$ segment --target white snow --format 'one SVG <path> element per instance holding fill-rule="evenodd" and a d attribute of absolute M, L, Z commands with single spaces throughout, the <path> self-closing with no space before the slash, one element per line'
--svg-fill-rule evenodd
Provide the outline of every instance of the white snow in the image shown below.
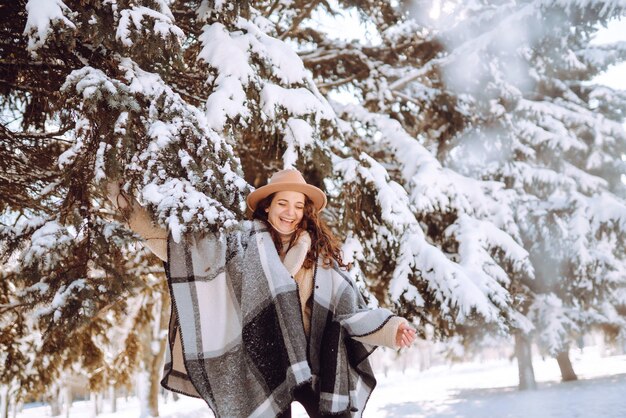
<path fill-rule="evenodd" d="M 54 25 L 60 22 L 75 30 L 75 25 L 65 16 L 69 11 L 68 7 L 60 0 L 29 0 L 26 5 L 26 9 L 28 16 L 24 31 L 24 34 L 29 37 L 28 49 L 31 53 L 44 45 Z"/>
<path fill-rule="evenodd" d="M 306 120 L 295 118 L 290 118 L 287 122 L 284 136 L 284 140 L 287 145 L 287 149 L 283 155 L 284 168 L 294 168 L 298 159 L 298 151 L 314 144 L 314 131 L 310 124 L 305 121 Z"/>
<path fill-rule="evenodd" d="M 452 306 L 458 308 L 457 321 L 461 321 L 475 310 L 486 319 L 503 326 L 501 310 L 506 308 L 510 299 L 508 292 L 498 282 L 508 282 L 501 270 L 496 271 L 496 264 L 485 250 L 480 253 L 481 257 L 471 261 L 477 265 L 489 264 L 497 275 L 487 275 L 481 270 L 467 268 L 468 261 L 463 265 L 454 262 L 438 248 L 427 241 L 411 209 L 410 198 L 402 186 L 390 180 L 384 167 L 363 152 L 359 160 L 334 158 L 333 167 L 337 174 L 343 178 L 345 183 L 354 182 L 360 177 L 363 184 L 371 184 L 377 193 L 376 197 L 385 226 L 394 230 L 399 246 L 394 273 L 389 288 L 392 299 L 396 300 L 402 295 L 420 307 L 424 301 L 409 279 L 413 271 L 418 270 L 425 280 L 429 291 L 441 305 L 441 315 L 450 315 Z M 520 251 L 515 251 L 511 257 L 516 267 L 531 273 L 530 266 Z M 483 243 L 469 243 L 484 246 L 492 245 L 513 248 L 513 240 L 504 240 L 499 236 L 492 241 Z M 433 175 L 430 182 L 423 181 L 422 184 L 435 183 L 447 177 L 439 165 L 425 164 L 438 168 L 439 175 Z M 469 240 L 480 239 L 482 234 L 470 234 Z M 381 231 L 380 235 L 389 235 L 389 231 Z M 475 183 L 470 179 L 466 179 L 468 184 Z M 473 188 L 467 187 L 465 193 Z M 450 188 L 441 188 L 448 192 Z M 462 199 L 467 202 L 472 199 Z"/>
<path fill-rule="evenodd" d="M 248 52 L 249 44 L 248 40 L 240 34 L 232 34 L 220 23 L 214 23 L 203 28 L 203 32 L 200 38 L 203 47 L 198 55 L 198 59 L 204 61 L 217 70 L 219 74 L 226 74 L 235 78 L 244 85 L 253 77 L 254 71 L 249 64 L 250 57 Z"/>
<path fill-rule="evenodd" d="M 266 83 L 261 91 L 261 104 L 263 112 L 273 118 L 275 118 L 280 109 L 294 116 L 306 115 L 313 112 L 319 119 L 330 119 L 334 117 L 333 113 L 328 108 L 325 104 L 318 100 L 314 93 L 307 89 L 303 88 L 292 88 L 288 89 L 272 83 Z"/>
<path fill-rule="evenodd" d="M 288 85 L 295 83 L 300 83 L 308 76 L 303 63 L 298 55 L 287 43 L 267 35 L 254 24 L 246 19 L 239 18 L 237 26 L 241 29 L 248 33 L 247 39 L 249 43 L 250 51 L 268 60 L 275 71 L 274 75 L 283 82 Z"/>
<path fill-rule="evenodd" d="M 562 350 L 564 342 L 568 340 L 568 336 L 580 331 L 576 323 L 571 317 L 575 318 L 580 314 L 574 310 L 563 305 L 562 300 L 552 293 L 538 295 L 529 309 L 528 317 L 533 323 L 537 324 L 537 339 L 539 344 L 549 353 L 555 354 Z"/>
<path fill-rule="evenodd" d="M 466 418 L 481 417 L 559 418 L 582 417 L 617 417 L 626 415 L 626 403 L 622 400 L 626 389 L 626 356 L 602 358 L 593 349 L 587 349 L 584 355 L 572 351 L 572 363 L 581 380 L 574 382 L 560 383 L 560 373 L 555 359 L 534 358 L 536 380 L 540 383 L 537 391 L 521 392 L 517 390 L 517 362 L 500 361 L 460 364 L 452 366 L 438 366 L 424 372 L 410 371 L 405 374 L 394 373 L 382 380 L 372 396 L 364 417 L 462 417 Z"/>
<path fill-rule="evenodd" d="M 20 254 L 19 263 L 23 266 L 30 266 L 39 265 L 48 268 L 56 262 L 59 256 L 65 252 L 75 238 L 75 236 L 70 229 L 62 225 L 56 220 L 50 220 L 37 227 L 30 240 L 30 245 Z M 29 228 L 28 223 L 23 228 Z"/>
<path fill-rule="evenodd" d="M 583 351 L 571 350 L 571 359 L 580 381 L 560 383 L 560 373 L 555 359 L 535 357 L 534 361 L 535 373 L 539 390 L 522 392 L 517 390 L 517 366 L 515 361 L 501 360 L 436 366 L 421 372 L 416 367 L 405 372 L 391 371 L 385 376 L 377 374 L 378 384 L 371 397 L 363 418 L 404 417 L 448 417 L 481 418 L 487 416 L 495 417 L 528 418 L 615 417 L 626 416 L 626 404 L 623 397 L 626 392 L 626 355 L 603 357 L 597 347 L 588 347 Z M 174 403 L 169 394 L 167 400 L 160 398 L 159 413 L 161 418 L 208 418 L 213 417 L 203 400 L 183 396 Z M 139 416 L 140 406 L 137 398 L 118 398 L 118 413 L 110 413 L 107 404 L 99 418 L 135 418 Z M 15 418 L 40 418 L 50 416 L 49 406 L 28 406 Z M 71 407 L 69 417 L 91 416 L 91 404 L 87 401 L 76 401 Z M 298 404 L 293 404 L 292 409 L 294 418 L 306 418 L 303 408 Z"/>
<path fill-rule="evenodd" d="M 65 306 L 69 298 L 73 297 L 73 294 L 81 290 L 86 286 L 86 279 L 76 279 L 68 286 L 63 286 L 56 292 L 52 301 L 49 305 L 45 305 L 35 310 L 34 317 L 37 318 L 54 312 L 54 322 L 57 322 L 61 316 L 63 307 Z"/>
<path fill-rule="evenodd" d="M 106 178 L 105 167 L 105 153 L 112 147 L 105 142 L 101 141 L 99 145 L 98 149 L 96 153 L 96 158 L 94 166 L 95 175 L 94 177 L 97 182 Z"/>
<path fill-rule="evenodd" d="M 173 17 L 170 11 L 166 8 L 163 13 L 144 6 L 134 6 L 129 9 L 125 9 L 120 12 L 120 17 L 116 33 L 116 37 L 124 46 L 129 47 L 133 45 L 131 37 L 132 32 L 135 31 L 140 35 L 145 28 L 143 20 L 149 18 L 155 21 L 151 32 L 160 35 L 164 40 L 170 37 L 174 37 L 181 41 L 184 39 L 185 35 L 182 30 L 173 24 Z"/>

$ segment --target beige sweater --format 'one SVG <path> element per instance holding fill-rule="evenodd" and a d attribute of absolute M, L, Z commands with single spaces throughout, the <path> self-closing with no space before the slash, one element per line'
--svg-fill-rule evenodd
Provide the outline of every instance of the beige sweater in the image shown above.
<path fill-rule="evenodd" d="M 302 310 L 304 330 L 308 337 L 309 334 L 311 315 L 311 308 L 313 289 L 313 270 L 301 268 L 311 243 L 309 235 L 305 232 L 287 253 L 282 255 L 281 258 L 287 269 L 297 283 Z M 127 219 L 130 228 L 144 239 L 147 247 L 158 257 L 163 261 L 167 261 L 167 230 L 154 224 L 148 212 L 137 202 L 133 198 L 132 206 Z M 391 318 L 382 328 L 375 332 L 366 336 L 353 338 L 358 341 L 371 345 L 384 346 L 396 349 L 400 348 L 396 345 L 396 336 L 398 328 L 402 323 L 409 324 L 405 318 L 395 316 Z M 122 208 L 127 207 L 127 203 L 122 196 L 109 197 L 117 205 L 119 204 Z"/>

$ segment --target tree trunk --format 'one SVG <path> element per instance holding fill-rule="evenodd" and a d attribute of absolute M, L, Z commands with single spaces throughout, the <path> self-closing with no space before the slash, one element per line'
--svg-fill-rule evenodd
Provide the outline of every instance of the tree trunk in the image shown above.
<path fill-rule="evenodd" d="M 565 349 L 557 354 L 556 359 L 558 363 L 561 373 L 562 377 L 562 381 L 573 381 L 577 380 L 577 376 L 574 371 L 569 356 L 569 350 Z"/>
<path fill-rule="evenodd" d="M 515 354 L 518 362 L 519 382 L 519 390 L 532 390 L 537 389 L 532 362 L 531 346 L 529 339 L 520 332 L 515 332 Z"/>
<path fill-rule="evenodd" d="M 9 387 L 6 385 L 1 385 L 0 388 L 0 418 L 8 418 L 9 408 L 10 403 L 9 400 Z"/>
<path fill-rule="evenodd" d="M 67 383 L 63 388 L 63 402 L 64 414 L 66 418 L 70 418 L 70 410 L 72 405 L 73 399 L 73 395 L 71 387 Z"/>
<path fill-rule="evenodd" d="M 51 409 L 51 416 L 55 417 L 61 415 L 62 411 L 61 410 L 60 393 L 60 389 L 55 383 L 55 385 L 50 392 L 48 396 L 48 403 Z"/>
<path fill-rule="evenodd" d="M 139 365 L 140 369 L 137 373 L 136 378 L 136 391 L 139 402 L 139 418 L 146 418 L 154 416 L 158 416 L 158 409 L 157 411 L 157 415 L 154 415 L 152 408 L 151 410 L 150 391 L 150 377 L 145 363 L 143 361 Z"/>
<path fill-rule="evenodd" d="M 9 397 L 9 404 L 11 407 L 11 412 L 12 410 L 11 416 L 12 418 L 16 418 L 18 413 L 21 413 L 23 409 L 23 402 L 21 401 L 16 401 L 11 394 Z"/>
<path fill-rule="evenodd" d="M 109 389 L 109 395 L 110 399 L 111 411 L 109 412 L 113 413 L 117 412 L 117 401 L 116 403 L 117 396 L 116 389 L 114 384 L 110 384 Z"/>
<path fill-rule="evenodd" d="M 143 345 L 143 358 L 141 362 L 141 370 L 138 374 L 138 393 L 140 400 L 140 416 L 159 417 L 158 404 L 158 398 L 160 387 L 160 376 L 162 370 L 167 341 L 168 322 L 170 311 L 170 301 L 167 294 L 162 293 L 159 298 L 155 301 L 153 311 L 155 320 L 152 327 L 147 327 L 141 340 Z"/>
<path fill-rule="evenodd" d="M 154 417 L 158 417 L 158 398 L 160 387 L 160 380 L 161 370 L 163 366 L 162 363 L 164 358 L 166 338 L 163 338 L 159 343 L 159 350 L 153 358 L 151 363 L 149 372 L 150 374 L 150 381 L 149 408 Z"/>
<path fill-rule="evenodd" d="M 158 309 L 159 315 L 160 313 L 158 322 L 155 326 L 154 342 L 153 347 L 157 348 L 153 354 L 150 373 L 150 397 L 151 405 L 156 413 L 152 416 L 158 417 L 158 397 L 160 389 L 160 379 L 164 361 L 167 344 L 167 334 L 169 326 L 170 304 L 170 300 L 168 295 L 164 293 L 161 296 L 160 305 Z"/>
<path fill-rule="evenodd" d="M 90 399 L 92 402 L 92 417 L 97 417 L 100 413 L 101 412 L 99 400 L 99 395 L 95 392 L 90 392 Z"/>

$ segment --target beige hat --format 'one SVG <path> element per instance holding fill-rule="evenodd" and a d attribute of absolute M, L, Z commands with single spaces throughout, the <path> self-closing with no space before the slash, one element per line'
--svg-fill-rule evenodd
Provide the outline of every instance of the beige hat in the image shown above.
<path fill-rule="evenodd" d="M 302 175 L 298 170 L 292 169 L 285 169 L 277 172 L 273 174 L 268 184 L 257 189 L 249 194 L 246 199 L 249 210 L 254 211 L 257 205 L 261 200 L 274 193 L 281 191 L 290 191 L 301 192 L 311 199 L 318 212 L 325 208 L 327 201 L 325 193 L 317 187 L 307 184 Z"/>

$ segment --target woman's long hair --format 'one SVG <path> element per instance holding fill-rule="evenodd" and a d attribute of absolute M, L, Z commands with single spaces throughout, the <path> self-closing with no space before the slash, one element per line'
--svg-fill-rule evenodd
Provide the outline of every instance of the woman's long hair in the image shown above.
<path fill-rule="evenodd" d="M 343 262 L 339 242 L 325 223 L 321 220 L 315 207 L 312 201 L 305 194 L 305 202 L 302 220 L 298 225 L 295 232 L 291 237 L 288 248 L 293 246 L 303 231 L 307 231 L 311 239 L 311 246 L 302 267 L 308 269 L 313 267 L 316 262 L 316 257 L 322 257 L 323 263 L 325 267 L 331 267 L 333 260 L 337 262 L 340 267 L 346 268 L 350 267 Z M 275 192 L 260 201 L 251 216 L 252 219 L 259 219 L 265 223 L 271 235 L 277 250 L 280 254 L 283 248 L 280 235 L 269 222 L 266 210 L 270 206 L 275 194 Z"/>

